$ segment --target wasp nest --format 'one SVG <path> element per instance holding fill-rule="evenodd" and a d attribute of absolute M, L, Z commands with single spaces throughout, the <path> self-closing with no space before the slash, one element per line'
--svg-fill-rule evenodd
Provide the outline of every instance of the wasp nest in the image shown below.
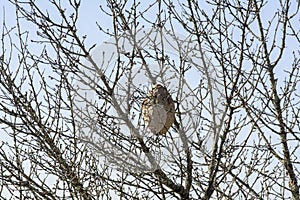
<path fill-rule="evenodd" d="M 159 84 L 155 84 L 151 90 L 148 93 L 142 104 L 142 112 L 143 118 L 147 127 L 154 133 L 157 134 L 166 134 L 166 133 L 172 125 L 174 123 L 175 117 L 175 107 L 174 102 L 171 96 L 165 87 Z"/>

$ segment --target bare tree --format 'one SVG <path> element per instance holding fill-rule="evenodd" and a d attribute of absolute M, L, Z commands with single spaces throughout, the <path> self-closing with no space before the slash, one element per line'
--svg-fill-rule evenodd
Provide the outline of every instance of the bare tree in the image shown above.
<path fill-rule="evenodd" d="M 82 15 L 80 8 L 85 2 L 73 0 L 63 2 L 52 0 L 48 2 L 46 9 L 35 1 L 16 1 L 9 1 L 15 6 L 16 20 L 14 25 L 6 23 L 5 15 L 1 26 L 0 97 L 1 146 L 0 151 L 0 194 L 3 199 L 199 199 L 299 199 L 300 111 L 299 85 L 300 77 L 300 54 L 299 1 L 279 0 L 278 2 L 213 0 L 208 2 L 191 0 L 181 1 L 158 0 L 149 3 L 134 1 L 120 1 L 110 0 L 100 3 L 98 12 L 112 20 L 111 27 L 105 27 L 102 20 L 87 23 L 97 24 L 99 34 L 110 36 L 102 44 L 90 45 L 85 41 L 89 38 L 89 31 L 84 35 L 78 23 Z M 164 135 L 153 134 L 142 118 L 141 105 L 149 90 L 157 83 L 164 86 L 171 95 L 175 105 L 176 125 Z M 28 31 L 27 26 L 35 27 Z"/>

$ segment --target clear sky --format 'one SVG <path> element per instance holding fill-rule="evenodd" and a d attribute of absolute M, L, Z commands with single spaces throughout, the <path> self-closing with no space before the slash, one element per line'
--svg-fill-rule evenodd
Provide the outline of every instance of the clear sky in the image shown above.
<path fill-rule="evenodd" d="M 97 21 L 102 27 L 111 28 L 112 26 L 112 19 L 106 15 L 101 12 L 99 6 L 99 2 L 95 1 L 89 1 L 88 3 L 82 0 L 80 8 L 80 14 L 78 22 L 78 31 L 81 36 L 87 35 L 86 43 L 88 47 L 94 44 L 100 44 L 109 38 L 108 36 L 99 31 L 97 26 L 95 22 Z M 15 19 L 16 21 L 15 12 L 15 7 L 7 0 L 2 0 L 0 3 L 1 14 L 0 15 L 0 27 L 2 32 L 2 26 L 3 18 L 5 17 L 6 24 L 8 28 L 15 26 Z M 278 4 L 278 0 L 277 2 L 268 3 L 268 10 L 262 13 L 264 21 L 262 22 L 266 25 L 273 15 L 277 10 Z M 287 40 L 287 48 L 285 53 L 283 61 L 290 61 L 293 59 L 291 50 L 299 49 L 299 44 L 294 43 Z M 47 1 L 42 1 L 38 3 L 43 10 L 47 10 L 55 18 L 59 17 L 58 13 L 54 13 Z M 31 32 L 31 36 L 35 38 L 36 32 L 35 27 L 28 24 L 26 24 L 26 28 Z M 299 17 L 295 19 L 295 23 L 299 23 Z M 290 62 L 288 64 L 284 63 L 281 64 L 289 67 Z M 102 2 L 104 9 L 106 5 L 105 1 Z M 150 3 L 144 3 L 142 0 L 142 4 L 148 5 Z M 284 67 L 280 70 L 280 68 L 276 69 L 282 72 Z M 292 5 L 296 5 L 295 0 Z M 278 73 L 279 76 L 282 73 Z M 22 28 L 25 29 L 25 27 Z"/>

